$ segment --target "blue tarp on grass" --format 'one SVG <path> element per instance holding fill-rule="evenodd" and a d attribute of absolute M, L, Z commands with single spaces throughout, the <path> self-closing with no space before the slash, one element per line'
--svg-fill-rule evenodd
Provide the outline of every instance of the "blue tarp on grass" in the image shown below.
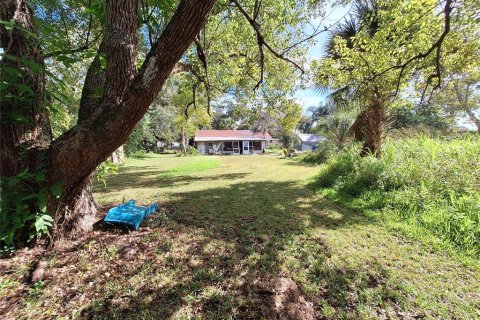
<path fill-rule="evenodd" d="M 135 206 L 136 201 L 132 199 L 125 203 L 121 205 L 111 208 L 104 219 L 104 222 L 108 223 L 125 225 L 133 229 L 138 230 L 139 227 L 142 220 L 150 214 L 154 213 L 158 209 L 158 204 L 154 203 L 147 207 L 143 206 Z"/>

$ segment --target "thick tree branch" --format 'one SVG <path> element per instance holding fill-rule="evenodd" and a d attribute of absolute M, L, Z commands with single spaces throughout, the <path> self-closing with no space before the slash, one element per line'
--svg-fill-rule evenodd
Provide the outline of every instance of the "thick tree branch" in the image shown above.
<path fill-rule="evenodd" d="M 172 68 L 171 74 L 175 74 L 190 71 L 193 65 L 182 62 L 178 62 L 180 63 L 177 63 L 173 69 Z"/>
<path fill-rule="evenodd" d="M 259 14 L 262 0 L 255 0 L 254 8 L 253 19 L 255 21 L 256 21 L 258 14 Z"/>
<path fill-rule="evenodd" d="M 208 75 L 208 66 L 206 52 L 203 46 L 200 41 L 200 37 L 197 37 L 194 41 L 196 45 L 197 55 L 203 66 L 205 74 L 204 76 L 200 76 L 199 74 L 195 72 L 193 68 L 191 70 L 192 72 L 196 77 L 199 82 L 199 83 L 203 83 L 206 91 L 207 99 L 207 111 L 209 115 L 210 113 L 210 105 L 211 99 L 210 90 L 211 88 Z M 205 45 L 205 28 L 204 30 L 204 36 L 203 34 L 204 43 Z"/>
<path fill-rule="evenodd" d="M 192 106 L 193 104 L 195 110 L 196 108 L 196 91 L 198 84 L 199 83 L 195 83 L 192 87 L 192 101 L 191 101 L 187 104 L 185 109 L 184 112 L 185 119 L 188 119 L 188 111 L 191 105 Z"/>
<path fill-rule="evenodd" d="M 101 60 L 104 55 L 105 45 L 103 40 L 97 52 L 97 53 L 87 71 L 87 72 L 82 89 L 82 94 L 81 96 L 77 123 L 80 123 L 86 120 L 99 109 L 99 104 L 101 101 L 105 83 L 105 69 L 102 65 Z"/>
<path fill-rule="evenodd" d="M 197 37 L 194 41 L 194 42 L 196 46 L 197 55 L 202 64 L 203 67 L 206 71 L 207 67 L 207 64 L 206 55 L 202 45 L 200 42 L 199 38 Z"/>
<path fill-rule="evenodd" d="M 136 50 L 138 38 L 137 32 L 138 26 L 137 20 L 138 10 L 138 0 L 109 0 L 107 3 L 107 20 L 105 38 L 106 74 L 106 80 L 103 101 L 104 105 L 109 105 L 116 106 L 120 103 L 124 93 L 136 73 Z M 122 17 L 119 22 L 117 17 Z"/>

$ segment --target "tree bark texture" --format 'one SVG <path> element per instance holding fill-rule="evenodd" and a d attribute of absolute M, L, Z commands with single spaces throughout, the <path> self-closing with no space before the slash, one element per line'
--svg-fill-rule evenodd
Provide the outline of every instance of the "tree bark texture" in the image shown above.
<path fill-rule="evenodd" d="M 351 135 L 355 140 L 356 141 L 363 141 L 365 137 L 365 126 L 367 115 L 367 110 L 362 110 L 357 116 L 355 120 L 349 130 Z"/>
<path fill-rule="evenodd" d="M 0 25 L 0 47 L 4 48 L 5 57 L 0 61 L 1 71 L 0 77 L 4 83 L 0 97 L 1 101 L 0 126 L 0 176 L 13 176 L 26 169 L 31 172 L 37 170 L 40 165 L 41 152 L 48 147 L 52 140 L 52 133 L 45 104 L 45 75 L 43 69 L 44 63 L 39 51 L 39 46 L 35 38 L 26 34 L 19 27 L 24 28 L 33 33 L 37 32 L 31 20 L 33 13 L 23 0 L 0 1 L 0 19 L 14 22 L 16 26 L 8 30 L 5 25 Z"/>
<path fill-rule="evenodd" d="M 31 112 L 28 116 L 32 124 L 17 127 L 5 120 L 6 125 L 1 127 L 2 139 L 2 173 L 13 172 L 11 167 L 16 168 L 16 159 L 18 155 L 17 145 L 28 141 L 47 150 L 47 175 L 50 186 L 61 181 L 62 192 L 59 198 L 49 195 L 48 212 L 54 215 L 55 223 L 53 233 L 54 238 L 72 237 L 83 231 L 91 225 L 91 214 L 95 209 L 90 187 L 90 178 L 96 167 L 124 143 L 157 95 L 177 62 L 188 48 L 203 26 L 216 0 L 182 0 L 167 27 L 153 46 L 139 70 L 136 69 L 136 51 L 138 28 L 138 0 L 109 0 L 106 7 L 107 13 L 105 35 L 99 50 L 107 62 L 103 71 L 98 54 L 88 71 L 81 101 L 79 121 L 75 126 L 51 143 L 50 128 L 42 102 L 26 106 Z M 28 39 L 20 32 L 11 34 L 2 26 L 1 33 L 2 47 L 7 47 L 7 53 L 17 56 L 28 55 L 40 61 L 35 50 L 26 45 Z M 23 0 L 2 0 L 0 7 L 3 20 L 10 20 L 15 17 L 34 30 L 32 20 L 32 12 Z M 13 66 L 21 71 L 25 81 L 35 78 L 35 91 L 39 102 L 44 100 L 44 80 L 43 73 L 33 74 L 21 66 Z M 2 124 L 4 113 L 14 108 L 8 104 L 5 110 L 2 102 Z"/>
<path fill-rule="evenodd" d="M 368 107 L 365 118 L 364 129 L 364 142 L 361 154 L 364 155 L 371 154 L 378 158 L 382 157 L 381 156 L 382 142 L 386 124 L 387 120 L 386 112 L 384 104 L 382 100 L 375 96 L 374 96 L 369 99 Z"/>
<path fill-rule="evenodd" d="M 93 60 L 88 69 L 82 91 L 80 102 L 78 117 L 78 124 L 82 123 L 95 113 L 99 108 L 96 107 L 100 104 L 105 84 L 105 69 L 101 62 L 101 58 L 105 53 L 105 44 L 103 41 L 100 45 L 96 55 Z"/>
<path fill-rule="evenodd" d="M 388 119 L 384 99 L 377 94 L 373 94 L 367 102 L 366 108 L 360 112 L 350 129 L 350 133 L 356 141 L 363 141 L 363 147 L 362 145 L 361 155 L 366 155 L 371 154 L 379 158 L 381 157 L 381 152 L 383 136 L 386 129 Z"/>

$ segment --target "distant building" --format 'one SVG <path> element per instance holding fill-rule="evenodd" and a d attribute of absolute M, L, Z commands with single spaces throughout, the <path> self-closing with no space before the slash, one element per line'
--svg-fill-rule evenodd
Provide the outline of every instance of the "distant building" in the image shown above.
<path fill-rule="evenodd" d="M 321 141 L 325 141 L 326 139 L 325 137 L 314 134 L 299 134 L 300 142 L 300 149 L 301 151 L 314 150 L 318 147 L 318 145 Z"/>
<path fill-rule="evenodd" d="M 263 152 L 270 142 L 276 140 L 271 137 L 269 133 L 254 132 L 250 130 L 198 130 L 194 139 L 196 147 L 202 155 L 215 154 L 226 154 L 237 155 L 258 154 Z"/>

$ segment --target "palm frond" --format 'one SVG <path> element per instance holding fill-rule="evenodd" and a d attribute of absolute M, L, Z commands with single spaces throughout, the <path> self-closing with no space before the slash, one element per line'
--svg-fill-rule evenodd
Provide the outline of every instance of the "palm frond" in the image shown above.
<path fill-rule="evenodd" d="M 352 16 L 351 16 L 341 23 L 331 32 L 328 41 L 327 39 L 326 53 L 327 55 L 335 58 L 339 58 L 339 57 L 335 50 L 335 43 L 336 39 L 341 39 L 347 41 L 347 48 L 353 48 L 353 38 L 358 34 L 360 27 L 357 20 Z"/>
<path fill-rule="evenodd" d="M 376 0 L 359 0 L 354 3 L 352 11 L 353 11 L 353 15 L 360 25 L 359 32 L 361 28 L 367 31 L 370 37 L 373 37 L 378 30 L 380 25 L 379 22 L 378 14 L 380 7 Z"/>

